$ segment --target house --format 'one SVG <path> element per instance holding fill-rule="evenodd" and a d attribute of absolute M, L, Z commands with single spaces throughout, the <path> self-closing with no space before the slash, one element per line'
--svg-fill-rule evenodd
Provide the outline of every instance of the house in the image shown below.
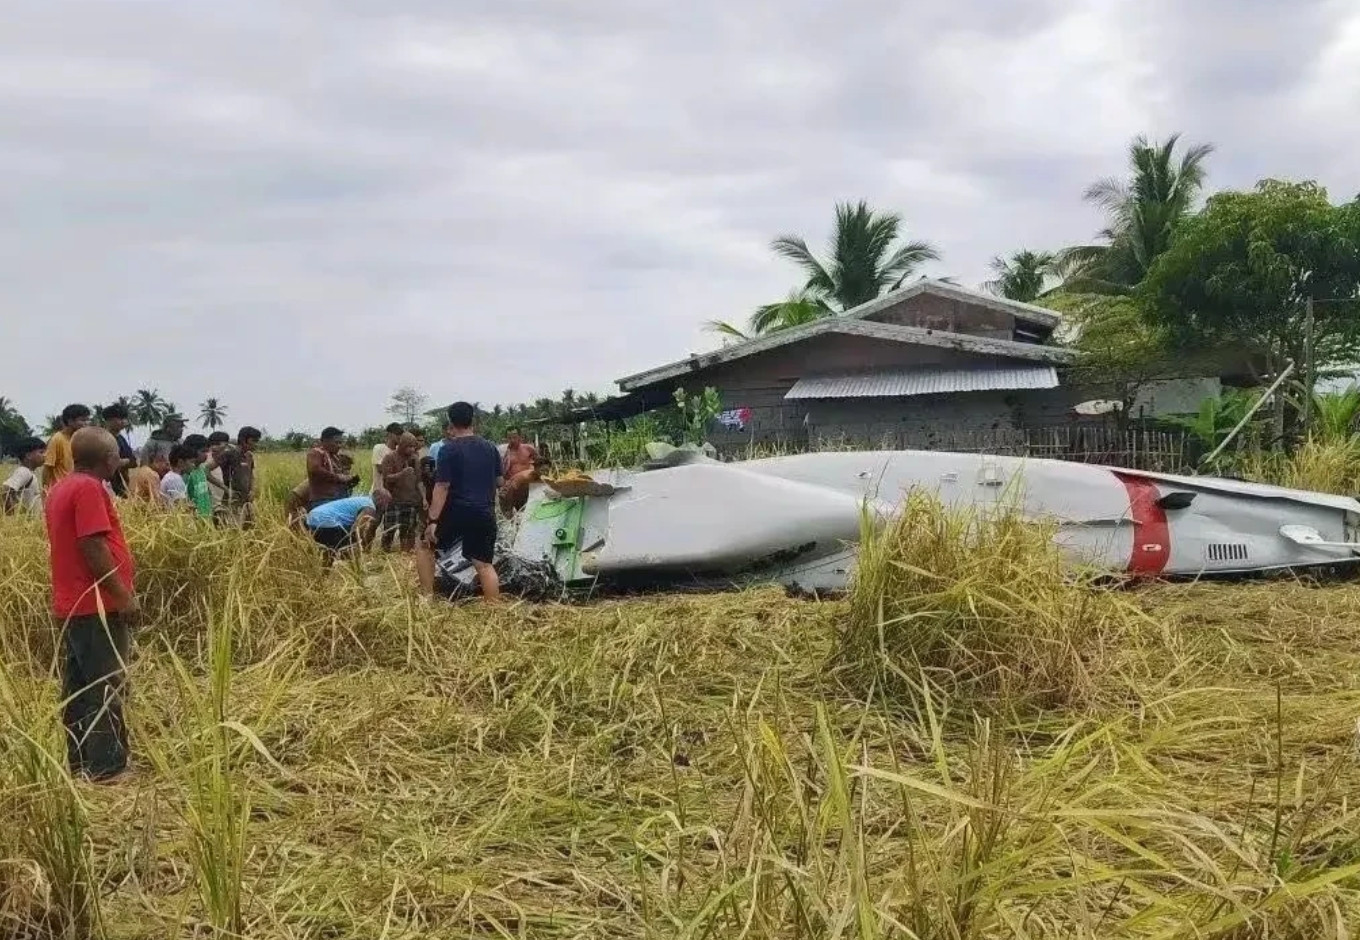
<path fill-rule="evenodd" d="M 616 380 L 622 394 L 591 417 L 617 417 L 669 404 L 677 386 L 695 394 L 709 385 L 718 391 L 724 411 L 709 438 L 718 446 L 767 442 L 794 444 L 830 439 L 926 448 L 945 445 L 963 433 L 979 435 L 1039 429 L 1091 420 L 1072 411 L 1078 403 L 1108 396 L 1108 390 L 1069 385 L 1065 373 L 1075 354 L 1051 341 L 1062 317 L 1054 311 L 985 294 L 939 280 L 923 280 L 836 316 L 681 359 Z M 1146 415 L 1194 409 L 1203 397 L 1218 393 L 1218 378 L 1190 378 L 1151 387 L 1138 406 Z"/>

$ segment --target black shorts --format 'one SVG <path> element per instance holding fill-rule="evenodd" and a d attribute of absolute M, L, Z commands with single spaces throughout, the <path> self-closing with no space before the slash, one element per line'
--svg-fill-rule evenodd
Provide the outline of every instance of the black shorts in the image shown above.
<path fill-rule="evenodd" d="M 463 558 L 488 564 L 494 561 L 497 526 L 494 511 L 455 506 L 446 506 L 437 525 L 436 534 L 436 548 L 442 553 L 461 542 Z"/>
<path fill-rule="evenodd" d="M 332 553 L 339 554 L 349 549 L 355 544 L 354 533 L 351 528 L 332 526 L 313 529 L 312 534 L 315 541 Z"/>

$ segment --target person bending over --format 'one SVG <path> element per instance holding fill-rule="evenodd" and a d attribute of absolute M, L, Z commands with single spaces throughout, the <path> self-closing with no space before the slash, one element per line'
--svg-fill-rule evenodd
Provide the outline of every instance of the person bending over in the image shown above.
<path fill-rule="evenodd" d="M 351 555 L 365 547 L 371 540 L 379 519 L 390 503 L 390 495 L 382 489 L 371 494 L 327 501 L 312 508 L 305 517 L 306 525 L 313 538 L 325 551 L 325 563 L 328 568 L 337 557 Z"/>

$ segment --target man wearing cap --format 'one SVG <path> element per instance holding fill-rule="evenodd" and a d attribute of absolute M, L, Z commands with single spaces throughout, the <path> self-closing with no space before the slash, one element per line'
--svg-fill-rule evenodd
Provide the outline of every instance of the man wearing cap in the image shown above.
<path fill-rule="evenodd" d="M 174 447 L 180 443 L 185 424 L 183 416 L 173 412 L 163 419 L 162 427 L 152 432 L 140 451 L 140 462 L 142 466 L 150 466 L 157 461 L 157 455 L 162 454 L 167 462 Z"/>
<path fill-rule="evenodd" d="M 313 508 L 323 503 L 348 496 L 360 478 L 342 469 L 338 456 L 344 437 L 343 431 L 332 426 L 324 429 L 316 446 L 309 451 L 306 462 L 309 491 L 308 506 Z"/>

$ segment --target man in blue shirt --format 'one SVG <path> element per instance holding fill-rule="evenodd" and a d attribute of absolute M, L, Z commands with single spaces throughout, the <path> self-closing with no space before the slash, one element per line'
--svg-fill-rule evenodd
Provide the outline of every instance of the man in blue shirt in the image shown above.
<path fill-rule="evenodd" d="M 430 595 L 434 592 L 436 552 L 443 554 L 460 544 L 463 557 L 474 565 L 483 597 L 490 602 L 499 598 L 499 581 L 493 565 L 496 539 L 495 498 L 501 482 L 501 457 L 495 445 L 476 434 L 473 428 L 475 415 L 474 407 L 466 402 L 457 402 L 448 408 L 449 427 L 436 461 L 435 483 L 429 509 L 430 522 L 425 534 L 425 547 L 417 555 L 417 569 L 422 589 Z"/>
<path fill-rule="evenodd" d="M 443 433 L 440 439 L 431 444 L 428 450 L 428 456 L 437 462 L 439 454 L 446 442 L 454 437 L 454 430 L 450 424 L 446 421 L 443 428 Z"/>
<path fill-rule="evenodd" d="M 316 542 L 326 549 L 325 558 L 328 568 L 335 557 L 352 552 L 356 547 L 361 548 L 371 540 L 378 519 L 391 500 L 386 490 L 378 490 L 370 495 L 356 496 L 332 500 L 321 504 L 310 510 L 305 517 L 306 525 Z"/>

